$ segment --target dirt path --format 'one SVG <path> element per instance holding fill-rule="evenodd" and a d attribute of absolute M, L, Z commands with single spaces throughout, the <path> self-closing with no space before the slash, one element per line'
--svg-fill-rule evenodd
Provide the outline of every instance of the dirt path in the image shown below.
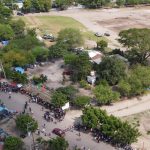
<path fill-rule="evenodd" d="M 137 98 L 139 99 L 135 98 L 123 101 L 116 103 L 112 106 L 103 106 L 102 108 L 107 110 L 107 112 L 114 115 L 119 117 L 128 116 L 134 114 L 135 114 L 146 111 L 146 110 L 150 110 L 150 94 L 147 95 L 139 98 Z"/>

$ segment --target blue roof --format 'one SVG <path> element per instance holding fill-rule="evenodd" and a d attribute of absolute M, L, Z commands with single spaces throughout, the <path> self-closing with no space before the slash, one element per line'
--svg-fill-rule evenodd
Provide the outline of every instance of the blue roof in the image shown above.
<path fill-rule="evenodd" d="M 24 69 L 21 67 L 17 67 L 16 66 L 15 71 L 20 73 L 23 74 L 24 73 Z"/>

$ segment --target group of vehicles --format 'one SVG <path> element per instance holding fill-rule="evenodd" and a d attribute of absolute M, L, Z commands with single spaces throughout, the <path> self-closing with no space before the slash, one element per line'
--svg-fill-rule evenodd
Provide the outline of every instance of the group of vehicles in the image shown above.
<path fill-rule="evenodd" d="M 109 32 L 101 33 L 97 32 L 96 31 L 95 36 L 99 37 L 106 36 L 110 36 L 110 33 Z"/>

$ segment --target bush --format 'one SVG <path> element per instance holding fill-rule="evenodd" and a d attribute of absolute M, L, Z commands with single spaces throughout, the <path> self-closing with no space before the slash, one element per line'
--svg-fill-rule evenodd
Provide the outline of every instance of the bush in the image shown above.
<path fill-rule="evenodd" d="M 40 77 L 35 77 L 34 75 L 33 79 L 32 79 L 35 85 L 42 84 L 46 82 L 47 80 L 47 76 L 42 74 L 41 73 Z"/>
<path fill-rule="evenodd" d="M 91 88 L 91 86 L 86 82 L 88 81 L 82 80 L 78 83 L 80 83 L 80 87 L 85 89 L 90 90 Z"/>
<path fill-rule="evenodd" d="M 11 136 L 9 137 L 7 137 L 4 143 L 4 150 L 22 150 L 23 144 L 23 143 L 20 138 Z"/>
<path fill-rule="evenodd" d="M 119 99 L 120 95 L 118 92 L 112 91 L 111 87 L 107 84 L 101 84 L 97 86 L 96 86 L 94 90 L 93 91 L 99 104 L 101 105 L 106 104 L 110 104 L 115 101 Z"/>
<path fill-rule="evenodd" d="M 86 105 L 90 103 L 90 97 L 86 96 L 79 96 L 75 99 L 74 103 L 76 106 L 82 108 Z"/>

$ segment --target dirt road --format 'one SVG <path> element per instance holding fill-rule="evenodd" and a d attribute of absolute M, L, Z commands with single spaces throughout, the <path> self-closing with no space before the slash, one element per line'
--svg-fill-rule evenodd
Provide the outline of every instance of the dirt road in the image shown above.
<path fill-rule="evenodd" d="M 135 114 L 146 111 L 146 110 L 150 110 L 150 94 L 147 95 L 139 98 L 135 98 L 123 101 L 116 103 L 112 106 L 103 106 L 102 108 L 107 110 L 107 112 L 114 115 L 119 117 L 128 116 L 134 114 Z"/>

